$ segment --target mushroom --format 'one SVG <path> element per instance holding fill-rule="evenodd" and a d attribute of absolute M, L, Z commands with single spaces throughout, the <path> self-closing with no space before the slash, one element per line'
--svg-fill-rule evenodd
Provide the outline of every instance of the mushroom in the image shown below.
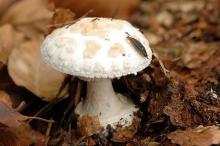
<path fill-rule="evenodd" d="M 41 47 L 41 52 L 44 62 L 48 64 L 55 69 L 61 72 L 72 75 L 77 76 L 82 79 L 87 81 L 87 93 L 86 98 L 79 103 L 74 111 L 81 117 L 86 115 L 98 117 L 100 124 L 105 130 L 108 124 L 115 128 L 119 124 L 124 127 L 131 125 L 134 117 L 134 114 L 138 109 L 132 101 L 126 97 L 120 94 L 116 94 L 113 89 L 111 79 L 118 78 L 131 74 L 135 74 L 145 68 L 150 64 L 152 57 L 152 53 L 148 42 L 142 33 L 128 22 L 123 20 L 115 19 L 86 17 L 88 18 L 82 18 L 78 21 L 74 23 L 55 30 L 49 35 L 45 39 Z M 140 53 L 144 51 L 144 54 Z"/>

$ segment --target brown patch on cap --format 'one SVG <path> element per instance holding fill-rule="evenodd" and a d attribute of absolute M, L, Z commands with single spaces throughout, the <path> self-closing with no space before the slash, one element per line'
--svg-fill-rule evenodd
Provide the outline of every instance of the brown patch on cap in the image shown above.
<path fill-rule="evenodd" d="M 98 51 L 101 47 L 96 41 L 88 40 L 90 41 L 86 41 L 86 49 L 85 49 L 83 54 L 85 58 L 86 57 L 90 57 L 89 58 L 95 57 Z"/>
<path fill-rule="evenodd" d="M 57 42 L 56 40 L 56 46 L 59 48 L 65 48 L 68 53 L 74 53 L 75 51 L 76 45 L 76 41 L 74 39 L 66 37 L 64 37 L 60 38 Z"/>
<path fill-rule="evenodd" d="M 118 71 L 119 69 L 119 65 L 118 64 L 113 62 L 111 67 L 112 69 L 112 71 Z"/>
<path fill-rule="evenodd" d="M 108 51 L 108 56 L 112 57 L 116 57 L 123 54 L 124 52 L 125 54 L 125 51 L 123 47 L 123 46 L 118 43 L 114 44 Z"/>
<path fill-rule="evenodd" d="M 131 67 L 131 63 L 129 59 L 127 58 L 126 57 L 123 61 L 123 65 L 124 69 L 127 69 Z"/>
<path fill-rule="evenodd" d="M 111 25 L 112 27 L 110 28 L 115 29 L 122 30 L 124 28 L 125 24 L 125 22 L 120 22 L 116 23 L 112 23 Z M 116 21 L 117 21 L 117 20 L 116 19 Z"/>
<path fill-rule="evenodd" d="M 89 60 L 85 59 L 84 62 L 84 66 L 83 64 L 84 68 L 84 69 L 86 72 L 92 70 L 92 66 L 93 68 L 92 64 L 94 64 Z"/>
<path fill-rule="evenodd" d="M 93 21 L 86 23 L 82 23 L 81 25 L 76 27 L 77 26 L 73 27 L 75 26 L 70 27 L 70 31 L 74 33 L 75 32 L 81 33 L 81 35 L 88 36 L 96 36 L 102 38 L 106 37 L 107 35 L 106 31 L 107 33 L 109 30 L 109 25 L 108 27 L 107 23 L 105 23 L 97 21 Z"/>
<path fill-rule="evenodd" d="M 76 48 L 77 48 L 76 41 L 75 40 L 71 40 L 71 45 L 66 48 L 66 51 L 69 53 L 74 53 Z"/>

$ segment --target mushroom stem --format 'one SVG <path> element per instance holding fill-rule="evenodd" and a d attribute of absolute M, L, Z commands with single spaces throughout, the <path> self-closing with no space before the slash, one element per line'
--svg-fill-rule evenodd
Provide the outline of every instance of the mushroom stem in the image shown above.
<path fill-rule="evenodd" d="M 87 96 L 85 100 L 80 102 L 77 106 L 76 109 L 76 113 L 80 115 L 81 116 L 86 115 L 93 116 L 97 116 L 98 114 L 99 120 L 101 125 L 105 127 L 109 124 L 113 126 L 118 125 L 116 124 L 126 125 L 130 125 L 133 119 L 133 112 L 137 111 L 137 109 L 133 103 L 124 96 L 115 93 L 110 79 L 95 79 L 93 80 L 88 82 L 87 87 Z"/>

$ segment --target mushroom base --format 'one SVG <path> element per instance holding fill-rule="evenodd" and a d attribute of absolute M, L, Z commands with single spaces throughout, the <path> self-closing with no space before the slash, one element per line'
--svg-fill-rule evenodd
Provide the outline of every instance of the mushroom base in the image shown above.
<path fill-rule="evenodd" d="M 133 113 L 137 111 L 138 110 L 132 102 L 131 100 L 130 100 L 126 97 L 120 94 L 116 95 L 113 89 L 112 84 L 110 79 L 94 79 L 96 80 L 89 81 L 87 85 L 87 96 L 85 100 L 80 102 L 77 106 L 75 111 L 80 117 L 88 115 L 89 116 L 97 116 L 99 120 L 100 125 L 105 129 L 106 129 L 107 125 L 111 125 L 112 128 L 116 128 L 119 125 L 123 127 L 125 127 L 131 125 L 134 117 Z"/>
<path fill-rule="evenodd" d="M 126 142 L 132 139 L 136 133 L 141 121 L 141 120 L 139 117 L 135 116 L 134 117 L 131 125 L 124 127 L 119 126 L 115 127 L 108 126 L 108 128 L 103 130 L 103 126 L 102 128 L 97 117 L 85 116 L 80 116 L 78 119 L 78 131 L 81 135 L 86 137 L 90 136 L 94 134 L 99 134 L 99 136 L 110 136 L 111 141 L 116 142 Z"/>

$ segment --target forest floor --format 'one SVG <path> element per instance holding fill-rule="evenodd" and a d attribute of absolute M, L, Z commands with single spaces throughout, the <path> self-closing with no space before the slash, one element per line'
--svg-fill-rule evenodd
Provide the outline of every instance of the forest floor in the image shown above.
<path fill-rule="evenodd" d="M 10 143 L 14 146 L 20 145 L 25 146 L 33 143 L 38 146 L 49 145 L 57 145 L 68 146 L 72 145 L 89 146 L 95 145 L 155 146 L 163 145 L 168 146 L 173 146 L 177 145 L 186 146 L 207 146 L 216 144 L 220 144 L 220 40 L 220 0 L 191 0 L 181 1 L 171 0 L 167 1 L 163 0 L 140 1 L 138 10 L 129 17 L 130 22 L 137 27 L 141 29 L 146 37 L 149 41 L 153 52 L 157 53 L 160 59 L 167 70 L 164 69 L 157 58 L 153 58 L 151 65 L 136 75 L 129 75 L 113 82 L 116 91 L 130 96 L 141 110 L 138 114 L 141 121 L 136 134 L 129 139 L 122 137 L 115 140 L 110 137 L 106 138 L 96 134 L 86 137 L 79 137 L 76 126 L 76 117 L 73 113 L 76 100 L 72 101 L 77 91 L 76 87 L 80 82 L 83 87 L 79 90 L 85 93 L 85 83 L 75 78 L 69 76 L 65 78 L 66 84 L 69 88 L 70 98 L 62 99 L 56 99 L 49 103 L 41 100 L 35 93 L 35 95 L 28 90 L 15 84 L 12 71 L 8 71 L 10 64 L 5 63 L 0 65 L 0 100 L 4 101 L 9 104 L 7 106 L 0 102 L 0 135 L 0 145 Z M 24 40 L 20 33 L 14 32 L 12 36 L 7 36 L 7 30 L 1 30 L 6 23 L 12 24 L 13 27 L 21 32 L 25 31 L 26 39 L 28 35 L 30 41 L 35 36 L 40 35 L 35 31 L 26 25 L 21 27 L 18 21 L 8 19 L 2 16 L 0 28 L 0 43 L 6 39 L 15 46 L 15 42 L 19 43 L 19 40 Z M 28 116 L 37 116 L 55 121 L 54 123 L 35 120 Z M 38 30 L 42 28 L 41 35 L 45 28 L 40 26 L 44 24 L 34 22 Z M 17 107 L 15 112 L 10 106 Z M 70 109 L 65 108 L 71 103 Z M 26 15 L 21 13 L 20 17 Z M 48 17 L 43 14 L 41 15 L 46 18 Z M 3 37 L 2 32 L 6 33 Z M 20 36 L 15 39 L 14 36 Z M 24 46 L 28 46 L 27 42 Z M 25 103 L 24 107 L 21 103 Z M 2 54 L 0 51 L 0 58 Z"/>

